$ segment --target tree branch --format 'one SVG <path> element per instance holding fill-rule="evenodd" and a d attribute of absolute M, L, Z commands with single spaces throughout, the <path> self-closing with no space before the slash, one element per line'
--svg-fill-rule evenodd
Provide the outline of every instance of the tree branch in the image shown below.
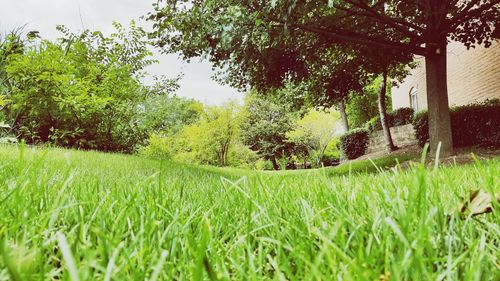
<path fill-rule="evenodd" d="M 326 29 L 316 27 L 299 24 L 288 24 L 288 26 L 294 28 L 329 37 L 336 40 L 364 45 L 366 46 L 379 47 L 389 49 L 396 49 L 405 52 L 423 56 L 427 55 L 426 49 L 422 47 L 408 45 L 403 43 L 384 40 L 369 37 L 362 34 L 352 32 L 348 32 L 350 34 L 341 34 L 339 31 L 347 32 L 341 29 L 337 29 L 338 31 L 324 30 Z"/>
<path fill-rule="evenodd" d="M 406 22 L 394 19 L 384 14 L 381 14 L 366 4 L 358 1 L 346 0 L 346 2 L 350 3 L 364 10 L 369 13 L 372 17 L 381 21 L 385 23 L 394 28 L 400 32 L 415 40 L 419 40 L 419 35 L 412 32 L 406 28 L 411 28 L 424 33 L 422 32 L 426 31 L 417 26 Z"/>

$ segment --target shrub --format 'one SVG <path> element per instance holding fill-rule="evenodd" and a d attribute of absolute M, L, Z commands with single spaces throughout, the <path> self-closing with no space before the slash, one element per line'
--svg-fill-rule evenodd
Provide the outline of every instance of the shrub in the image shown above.
<path fill-rule="evenodd" d="M 340 151 L 338 147 L 339 145 L 339 138 L 336 138 L 330 142 L 325 151 L 322 160 L 323 165 L 326 166 L 334 166 L 339 164 L 340 155 Z"/>
<path fill-rule="evenodd" d="M 368 145 L 369 135 L 369 131 L 365 129 L 357 129 L 350 131 L 340 137 L 340 145 L 344 156 L 348 159 L 355 159 L 365 154 Z"/>
<path fill-rule="evenodd" d="M 389 127 L 401 126 L 404 125 L 411 124 L 413 120 L 414 114 L 414 110 L 411 108 L 400 108 L 387 114 Z M 372 131 L 382 130 L 382 125 L 380 120 L 380 116 L 375 116 L 369 121 L 368 121 L 366 126 L 368 130 Z"/>
<path fill-rule="evenodd" d="M 258 170 L 274 170 L 272 162 L 268 160 L 265 160 L 261 158 L 262 159 L 258 159 L 255 164 L 255 169 Z"/>
<path fill-rule="evenodd" d="M 450 114 L 452 130 L 453 147 L 465 147 L 477 145 L 486 146 L 500 146 L 500 99 L 496 99 L 462 106 L 454 107 L 450 109 Z M 428 122 L 428 113 L 425 111 L 416 115 L 413 121 L 414 128 L 416 137 L 420 146 L 424 146 L 429 141 Z"/>
<path fill-rule="evenodd" d="M 400 108 L 390 113 L 391 117 L 391 126 L 400 126 L 410 124 L 412 123 L 414 115 L 414 109 L 410 108 Z"/>
<path fill-rule="evenodd" d="M 415 136 L 418 142 L 419 146 L 423 147 L 429 140 L 428 121 L 428 115 L 427 111 L 420 111 L 420 112 L 416 114 L 412 123 L 413 123 L 413 127 L 415 132 Z"/>
<path fill-rule="evenodd" d="M 228 165 L 232 167 L 242 168 L 249 169 L 256 169 L 256 163 L 259 159 L 257 153 L 241 143 L 238 142 L 234 144 L 234 148 L 230 150 L 228 157 Z"/>
<path fill-rule="evenodd" d="M 382 130 L 382 124 L 381 126 L 380 116 L 375 116 L 366 123 L 366 128 L 371 132 L 379 130 Z"/>
<path fill-rule="evenodd" d="M 165 135 L 161 134 L 155 134 L 150 135 L 147 145 L 140 148 L 139 150 L 139 154 L 149 158 L 160 159 L 171 159 L 173 155 L 173 143 L 171 139 Z"/>

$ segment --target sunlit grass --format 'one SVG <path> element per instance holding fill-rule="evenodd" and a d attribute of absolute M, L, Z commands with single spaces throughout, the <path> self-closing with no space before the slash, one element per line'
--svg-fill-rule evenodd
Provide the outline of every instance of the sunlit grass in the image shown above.
<path fill-rule="evenodd" d="M 456 212 L 457 206 L 470 189 L 482 188 L 492 193 L 500 191 L 499 180 L 500 161 L 496 159 L 474 165 L 426 170 L 420 167 L 405 171 L 395 169 L 375 174 L 355 174 L 352 164 L 346 173 L 327 169 L 314 171 L 266 173 L 192 166 L 122 155 L 52 149 L 26 149 L 22 152 L 14 146 L 0 146 L 0 280 L 20 279 L 25 280 L 165 280 L 234 279 L 253 280 L 270 279 L 287 280 L 373 280 L 389 277 L 393 280 L 496 280 L 500 279 L 499 254 L 500 227 L 498 212 L 463 220 Z"/>

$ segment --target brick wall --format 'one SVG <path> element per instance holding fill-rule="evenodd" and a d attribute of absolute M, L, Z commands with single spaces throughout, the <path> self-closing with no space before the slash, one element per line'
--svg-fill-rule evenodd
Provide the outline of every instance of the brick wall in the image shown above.
<path fill-rule="evenodd" d="M 500 98 L 500 42 L 495 42 L 490 48 L 478 47 L 468 50 L 461 43 L 455 42 L 451 42 L 448 47 L 448 89 L 450 105 L 461 105 L 490 98 Z M 412 70 L 410 74 L 399 87 L 392 88 L 392 102 L 394 110 L 401 107 L 410 107 L 410 91 L 416 91 L 418 108 L 420 110 L 427 108 L 425 69 L 425 60 L 421 57 L 417 57 L 418 67 Z"/>
<path fill-rule="evenodd" d="M 401 147 L 409 145 L 417 145 L 418 143 L 415 137 L 413 126 L 411 123 L 407 125 L 399 126 L 390 128 L 391 134 L 393 141 L 396 146 Z M 367 149 L 367 154 L 373 152 L 384 151 L 386 148 L 386 143 L 384 135 L 382 129 L 371 133 L 370 135 L 368 148 Z"/>

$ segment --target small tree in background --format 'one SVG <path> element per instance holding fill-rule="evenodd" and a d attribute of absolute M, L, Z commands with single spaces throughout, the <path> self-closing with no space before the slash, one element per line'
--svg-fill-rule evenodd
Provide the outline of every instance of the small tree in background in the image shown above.
<path fill-rule="evenodd" d="M 265 99 L 260 98 L 250 94 L 245 102 L 244 110 L 245 117 L 242 123 L 240 134 L 242 140 L 248 147 L 259 154 L 263 159 L 271 161 L 275 170 L 279 170 L 280 168 L 278 161 L 289 157 L 295 145 L 287 141 L 286 133 L 292 129 L 294 119 L 292 114 L 286 106 L 277 104 Z"/>
<path fill-rule="evenodd" d="M 234 102 L 229 102 L 222 106 L 207 107 L 203 113 L 199 121 L 193 124 L 185 126 L 174 138 L 175 145 L 178 151 L 176 156 L 179 160 L 183 160 L 197 163 L 224 166 L 228 166 L 228 158 L 237 141 L 238 134 L 242 118 L 239 106 Z"/>
<path fill-rule="evenodd" d="M 342 126 L 340 123 L 340 115 L 337 111 L 329 110 L 325 110 L 311 109 L 300 119 L 295 122 L 293 130 L 292 130 L 286 134 L 287 138 L 296 144 L 307 148 L 308 152 L 307 154 L 316 156 L 315 163 L 320 168 L 326 150 L 335 139 L 340 136 L 343 130 Z"/>

